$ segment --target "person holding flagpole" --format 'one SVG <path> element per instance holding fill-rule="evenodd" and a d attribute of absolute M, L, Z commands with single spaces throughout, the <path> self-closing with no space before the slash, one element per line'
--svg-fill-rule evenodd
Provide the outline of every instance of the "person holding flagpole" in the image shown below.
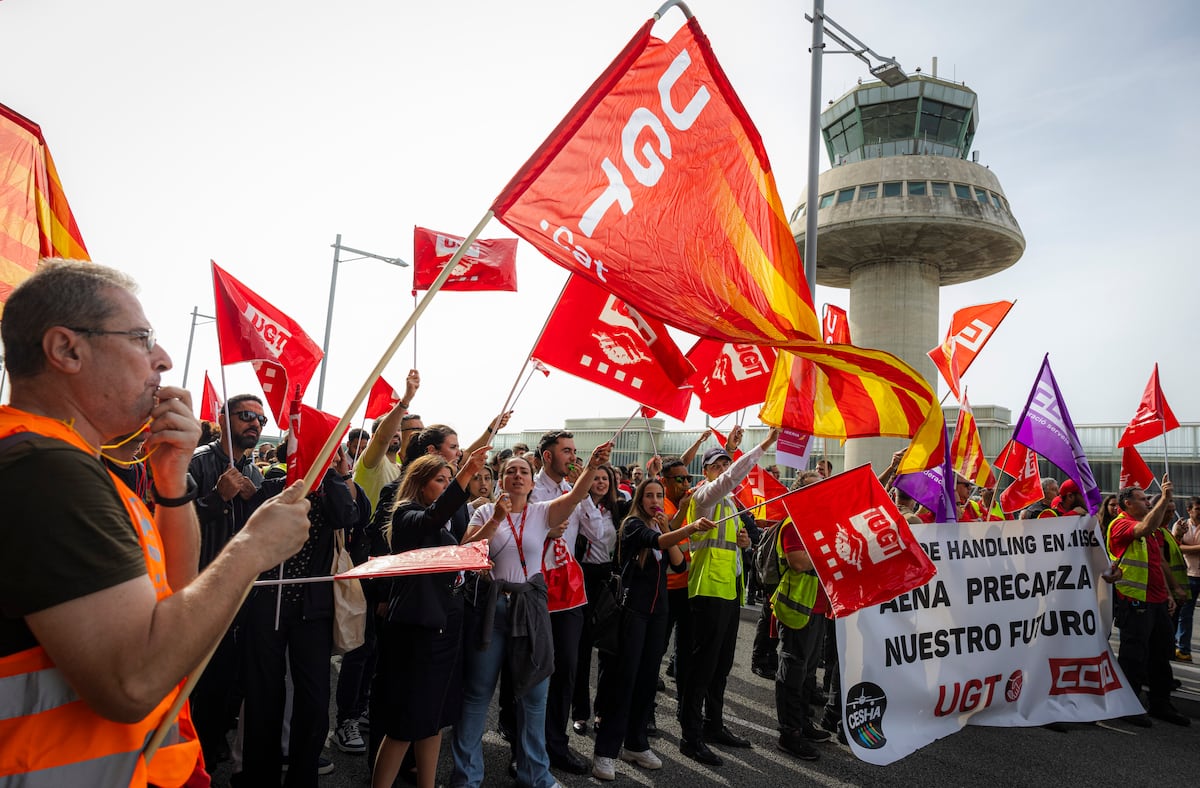
<path fill-rule="evenodd" d="M 452 743 L 454 772 L 451 784 L 459 788 L 478 788 L 484 780 L 482 741 L 489 706 L 502 667 L 508 664 L 516 703 L 518 748 L 517 782 L 530 788 L 552 788 L 558 784 L 550 772 L 545 740 L 546 696 L 554 661 L 546 582 L 542 570 L 542 554 L 547 541 L 562 536 L 570 513 L 586 497 L 599 467 L 608 461 L 613 445 L 606 443 L 596 448 L 570 491 L 551 500 L 535 503 L 529 499 L 534 486 L 533 467 L 526 457 L 510 457 L 500 469 L 502 493 L 494 504 L 484 504 L 475 511 L 463 543 L 488 539 L 492 570 L 478 576 L 474 589 L 467 592 L 464 626 L 465 681 L 462 714 L 455 726 Z"/>
<path fill-rule="evenodd" d="M 742 562 L 742 551 L 750 547 L 750 537 L 735 514 L 740 508 L 731 497 L 732 491 L 752 470 L 765 451 L 777 441 L 781 430 L 772 427 L 763 441 L 734 462 L 725 448 L 715 447 L 705 453 L 703 461 L 704 482 L 693 492 L 686 521 L 693 522 L 706 517 L 718 523 L 716 528 L 693 536 L 690 541 L 691 560 L 688 588 L 693 630 L 692 661 L 682 689 L 680 753 L 708 766 L 720 766 L 724 762 L 707 745 L 713 743 L 735 747 L 749 747 L 751 742 L 726 728 L 723 718 L 723 699 L 727 678 L 734 662 L 740 605 L 744 598 L 746 569 Z M 730 433 L 730 440 L 740 438 L 740 427 Z"/>

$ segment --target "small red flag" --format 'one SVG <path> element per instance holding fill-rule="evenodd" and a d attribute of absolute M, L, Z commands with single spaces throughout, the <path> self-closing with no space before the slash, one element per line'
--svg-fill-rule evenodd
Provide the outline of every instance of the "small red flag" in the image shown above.
<path fill-rule="evenodd" d="M 1013 305 L 1009 300 L 967 307 L 954 312 L 945 341 L 927 353 L 939 370 L 956 398 L 960 397 L 960 378 L 965 373 Z"/>
<path fill-rule="evenodd" d="M 711 417 L 719 417 L 743 408 L 764 403 L 777 353 L 772 347 L 743 343 L 732 343 L 709 339 L 699 339 L 686 355 L 697 371 L 688 380 L 699 399 L 699 408 Z"/>
<path fill-rule="evenodd" d="M 692 388 L 679 386 L 693 371 L 660 322 L 643 316 L 603 289 L 580 277 L 572 276 L 555 306 L 531 355 L 562 370 L 610 389 L 680 420 L 686 419 Z M 687 371 L 682 377 L 670 377 L 667 365 Z"/>
<path fill-rule="evenodd" d="M 1159 382 L 1158 364 L 1156 363 L 1151 377 L 1147 384 L 1135 415 L 1123 433 L 1118 443 L 1118 447 L 1123 448 L 1147 441 L 1179 427 L 1179 423 L 1166 401 Z"/>
<path fill-rule="evenodd" d="M 757 520 L 780 521 L 788 517 L 787 512 L 781 501 L 773 501 L 764 505 L 763 502 L 786 494 L 787 489 L 776 477 L 769 473 L 762 466 L 756 466 L 746 478 L 753 498 L 754 515 Z"/>
<path fill-rule="evenodd" d="M 368 397 L 365 414 L 365 419 L 375 419 L 387 415 L 402 398 L 402 394 L 396 390 L 380 376 L 374 383 Z"/>
<path fill-rule="evenodd" d="M 1044 495 L 1041 485 L 1036 453 L 1019 443 L 1010 440 L 997 459 L 996 467 L 1013 477 L 1014 481 L 999 495 L 999 502 L 1004 512 L 1016 512 L 1042 499 Z"/>
<path fill-rule="evenodd" d="M 441 289 L 449 291 L 517 291 L 516 253 L 517 239 L 475 240 L 467 252 L 457 263 Z M 434 282 L 446 264 L 463 244 L 464 238 L 419 227 L 414 227 L 414 290 L 427 290 Z"/>
<path fill-rule="evenodd" d="M 217 422 L 222 403 L 211 381 L 207 372 L 205 373 L 199 417 L 201 421 Z"/>
<path fill-rule="evenodd" d="M 640 413 L 643 418 L 648 419 L 654 418 L 657 415 L 658 411 L 652 408 L 642 406 L 640 409 Z"/>
<path fill-rule="evenodd" d="M 814 564 L 814 568 L 829 598 L 834 616 L 841 617 L 866 607 L 880 604 L 927 583 L 936 575 L 936 568 L 912 535 L 907 522 L 876 478 L 869 465 L 865 465 L 796 490 L 782 500 Z"/>
<path fill-rule="evenodd" d="M 1137 450 L 1134 446 L 1125 446 L 1123 450 L 1119 482 L 1119 487 L 1123 488 L 1137 485 L 1144 489 L 1149 489 L 1155 480 L 1154 475 Z"/>
<path fill-rule="evenodd" d="M 290 484 L 305 477 L 312 466 L 325 442 L 332 433 L 340 420 L 338 417 L 302 404 L 298 400 L 292 403 L 290 420 L 291 432 L 289 439 L 287 465 L 287 483 Z M 335 449 L 316 478 L 318 486 L 337 453 Z M 338 439 L 339 445 L 348 430 L 348 426 Z"/>
<path fill-rule="evenodd" d="M 212 266 L 218 338 L 222 365 L 251 361 L 262 385 L 265 397 L 279 427 L 287 424 L 290 403 L 293 393 L 298 390 L 297 399 L 301 398 L 323 356 L 320 346 L 307 335 L 300 325 L 213 262 Z"/>
<path fill-rule="evenodd" d="M 544 376 L 548 377 L 550 374 L 550 369 L 544 364 L 540 361 L 534 358 L 533 362 L 535 370 L 542 373 Z"/>
<path fill-rule="evenodd" d="M 336 575 L 336 579 L 373 578 L 405 576 L 456 571 L 469 571 L 486 569 L 491 565 L 487 540 L 480 540 L 469 544 L 415 549 L 397 554 L 374 557 L 346 572 Z"/>
<path fill-rule="evenodd" d="M 822 321 L 823 341 L 828 344 L 840 344 L 849 345 L 853 344 L 851 340 L 847 314 L 844 309 L 830 304 L 825 304 L 823 312 Z"/>

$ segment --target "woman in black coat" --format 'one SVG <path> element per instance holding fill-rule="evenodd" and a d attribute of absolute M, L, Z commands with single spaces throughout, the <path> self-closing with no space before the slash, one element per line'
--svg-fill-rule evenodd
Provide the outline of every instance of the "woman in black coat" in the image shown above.
<path fill-rule="evenodd" d="M 456 720 L 461 704 L 463 599 L 461 573 L 451 572 L 396 578 L 392 583 L 387 616 L 380 637 L 381 649 L 374 688 L 373 707 L 385 711 L 382 721 L 384 735 L 375 763 L 372 784 L 375 788 L 391 788 L 409 745 L 413 744 L 420 788 L 434 788 L 442 729 Z M 473 476 L 483 467 L 489 446 L 474 450 L 452 480 L 450 464 L 440 454 L 423 455 L 408 464 L 397 495 L 391 523 L 385 534 L 393 554 L 426 547 L 451 546 L 458 543 L 448 528 L 452 516 L 467 502 L 467 486 Z"/>

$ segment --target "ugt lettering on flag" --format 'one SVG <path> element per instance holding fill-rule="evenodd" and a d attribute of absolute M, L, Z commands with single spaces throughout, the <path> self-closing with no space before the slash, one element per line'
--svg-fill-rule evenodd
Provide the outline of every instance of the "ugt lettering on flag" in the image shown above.
<path fill-rule="evenodd" d="M 513 239 L 475 240 L 455 267 L 441 289 L 450 291 L 517 291 L 516 256 L 517 240 Z M 414 290 L 427 290 L 435 281 L 445 265 L 463 244 L 464 238 L 419 227 L 414 227 Z"/>
<path fill-rule="evenodd" d="M 600 285 L 643 312 L 696 335 L 742 342 L 819 340 L 820 329 L 762 141 L 723 72 L 694 17 L 665 42 L 652 36 L 653 19 L 647 22 L 495 200 L 492 209 L 498 219 L 556 263 Z"/>

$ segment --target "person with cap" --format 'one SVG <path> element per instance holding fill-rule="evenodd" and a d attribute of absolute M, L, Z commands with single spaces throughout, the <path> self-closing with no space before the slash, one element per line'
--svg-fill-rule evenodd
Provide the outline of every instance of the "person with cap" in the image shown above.
<path fill-rule="evenodd" d="M 735 461 L 723 447 L 713 447 L 704 454 L 702 466 L 705 481 L 694 491 L 686 520 L 691 523 L 705 516 L 718 526 L 690 538 L 691 564 L 689 570 L 688 591 L 693 633 L 691 664 L 682 686 L 680 753 L 710 767 L 724 763 L 707 745 L 711 743 L 735 747 L 749 747 L 751 742 L 726 728 L 723 718 L 723 699 L 727 678 L 734 662 L 740 605 L 744 598 L 746 569 L 742 561 L 742 551 L 750 546 L 750 538 L 736 514 L 740 508 L 730 495 L 735 488 L 750 472 L 762 456 L 778 439 L 779 429 L 771 428 L 764 440 Z M 742 428 L 734 427 L 728 439 L 735 445 L 741 441 Z"/>
<path fill-rule="evenodd" d="M 1088 515 L 1086 503 L 1076 483 L 1069 479 L 1060 483 L 1058 496 L 1053 500 L 1051 508 L 1058 516 L 1081 515 Z"/>
<path fill-rule="evenodd" d="M 983 512 L 978 502 L 970 497 L 972 486 L 969 480 L 956 473 L 955 485 L 957 510 L 957 521 L 961 523 L 982 521 L 984 519 Z"/>
<path fill-rule="evenodd" d="M 1059 484 L 1054 478 L 1050 477 L 1041 478 L 1041 485 L 1043 492 L 1043 498 L 1022 510 L 1020 514 L 1020 519 L 1039 519 L 1058 516 L 1053 506 L 1053 500 L 1059 493 Z"/>

